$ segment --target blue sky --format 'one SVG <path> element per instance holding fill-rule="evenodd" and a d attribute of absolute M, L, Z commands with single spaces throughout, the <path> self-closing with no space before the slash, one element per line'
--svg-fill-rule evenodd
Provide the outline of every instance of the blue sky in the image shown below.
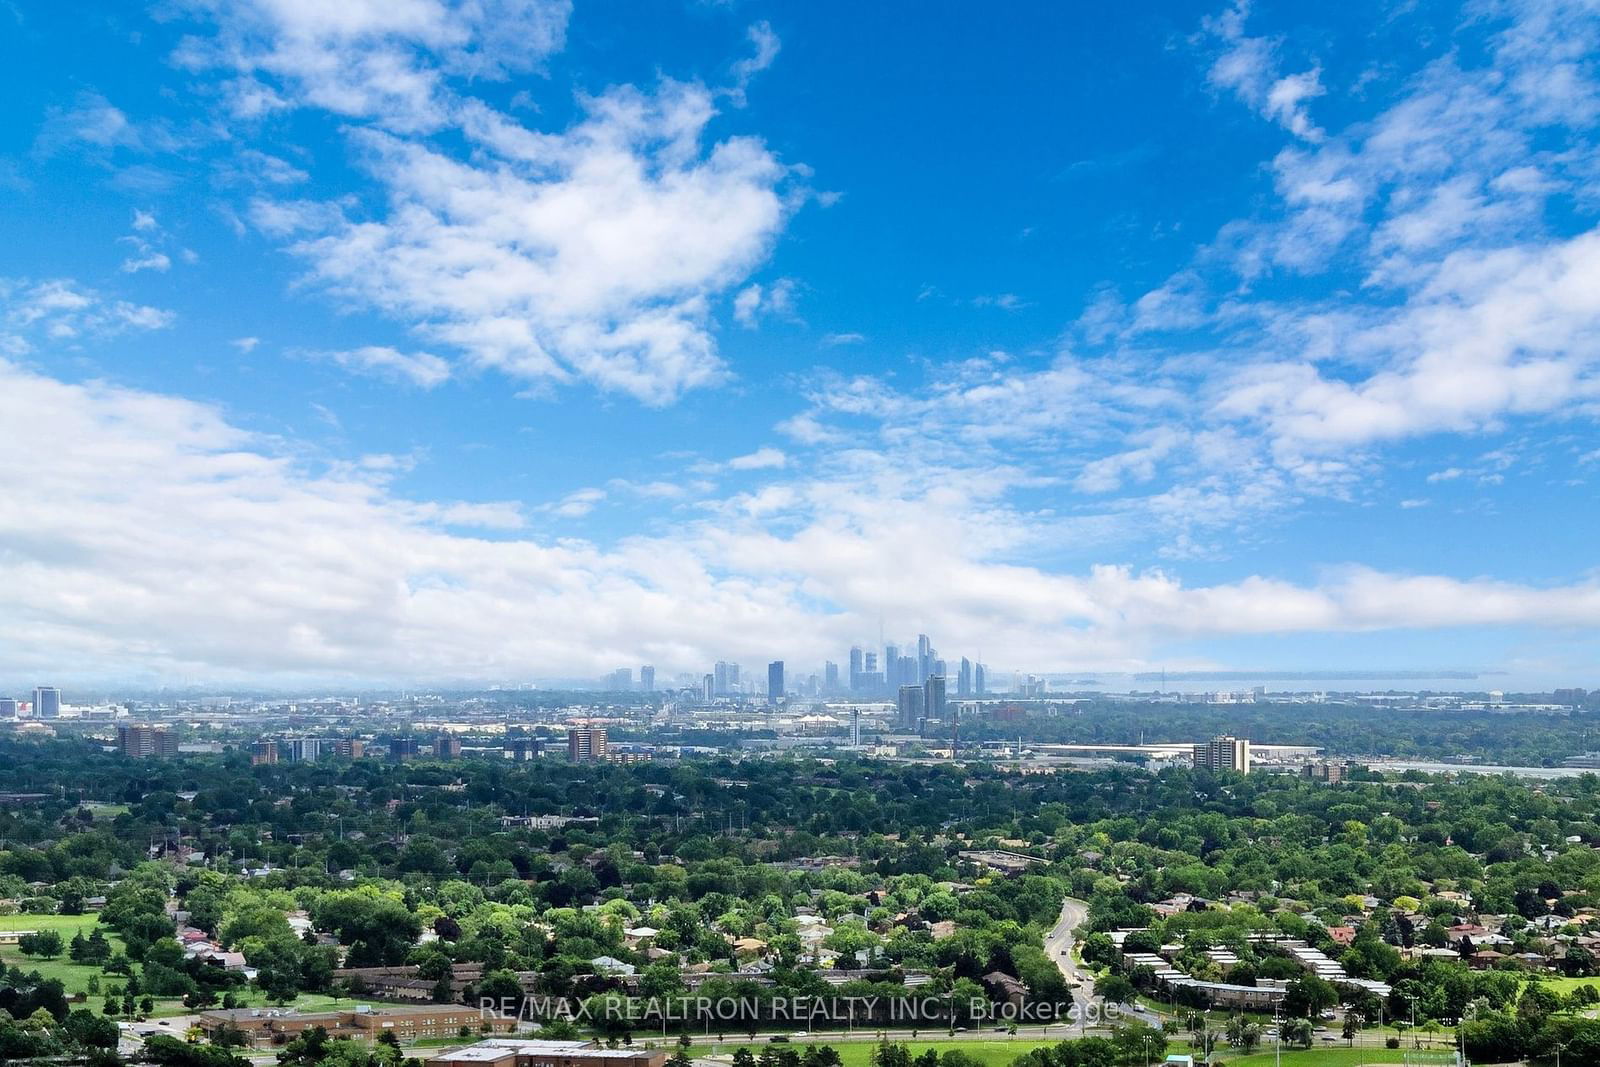
<path fill-rule="evenodd" d="M 1458 668 L 1584 685 L 1592 671 L 1600 598 L 1594 555 L 1600 184 L 1600 13 L 1579 2 L 1305 5 L 881 5 L 521 0 L 262 0 L 0 6 L 7 102 L 0 137 L 0 476 L 12 505 L 0 522 L 0 679 L 495 681 L 582 677 L 649 661 L 667 678 L 721 658 L 813 668 L 855 643 L 931 632 L 947 654 L 977 654 L 1002 670 Z"/>

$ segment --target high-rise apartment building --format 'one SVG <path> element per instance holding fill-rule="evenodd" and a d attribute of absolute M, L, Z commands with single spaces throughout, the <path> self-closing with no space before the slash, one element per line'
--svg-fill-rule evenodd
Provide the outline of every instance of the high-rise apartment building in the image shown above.
<path fill-rule="evenodd" d="M 61 703 L 61 696 L 60 691 L 57 687 L 44 686 L 36 687 L 33 693 L 33 716 L 37 719 L 56 719 L 60 717 Z"/>
<path fill-rule="evenodd" d="M 959 669 L 957 687 L 957 696 L 963 698 L 973 696 L 973 664 L 967 657 L 962 657 Z"/>
<path fill-rule="evenodd" d="M 865 672 L 864 661 L 864 652 L 859 646 L 850 648 L 849 659 L 849 686 L 851 691 L 858 691 L 863 687 L 862 676 Z"/>
<path fill-rule="evenodd" d="M 980 697 L 985 695 L 987 691 L 986 682 L 986 669 L 983 664 L 979 663 L 974 665 L 974 695 Z"/>
<path fill-rule="evenodd" d="M 784 662 L 780 660 L 769 663 L 768 670 L 767 703 L 771 705 L 779 704 L 784 699 L 785 687 Z"/>
<path fill-rule="evenodd" d="M 414 737 L 392 737 L 388 744 L 388 756 L 391 761 L 400 762 L 416 758 L 418 754 L 418 744 Z"/>
<path fill-rule="evenodd" d="M 571 728 L 568 733 L 568 757 L 571 762 L 596 762 L 605 760 L 607 752 L 607 734 L 604 728 Z"/>
<path fill-rule="evenodd" d="M 884 668 L 886 684 L 889 689 L 894 690 L 900 685 L 910 681 L 900 675 L 901 659 L 900 650 L 897 645 L 887 644 L 884 651 Z"/>
<path fill-rule="evenodd" d="M 640 678 L 640 689 L 645 692 L 655 692 L 655 668 L 651 665 L 645 665 L 640 668 L 639 676 Z"/>
<path fill-rule="evenodd" d="M 838 664 L 832 661 L 825 661 L 823 686 L 826 693 L 830 694 L 837 693 L 840 687 L 840 674 Z"/>
<path fill-rule="evenodd" d="M 903 685 L 898 689 L 897 710 L 897 725 L 903 730 L 911 730 L 918 729 L 925 713 L 925 689 L 921 686 Z"/>
<path fill-rule="evenodd" d="M 943 721 L 947 718 L 946 680 L 941 674 L 930 675 L 925 684 L 924 706 L 926 718 Z"/>
<path fill-rule="evenodd" d="M 18 717 L 20 709 L 20 705 L 18 700 L 14 698 L 0 698 L 0 719 L 14 719 Z"/>
<path fill-rule="evenodd" d="M 1229 771 L 1247 775 L 1251 767 L 1251 755 L 1250 740 L 1221 734 L 1208 742 L 1198 743 L 1193 746 L 1193 760 L 1195 768 L 1217 771 Z"/>
<path fill-rule="evenodd" d="M 293 737 L 283 739 L 279 744 L 279 757 L 291 762 L 315 762 L 336 753 L 338 743 L 335 739 L 312 737 Z"/>
<path fill-rule="evenodd" d="M 122 755 L 132 758 L 170 757 L 178 755 L 178 745 L 176 736 L 168 727 L 145 724 L 119 724 L 117 728 L 119 750 Z"/>
<path fill-rule="evenodd" d="M 518 735 L 505 737 L 503 744 L 503 758 L 516 762 L 527 762 L 539 759 L 542 754 L 542 742 L 540 738 Z"/>
<path fill-rule="evenodd" d="M 432 745 L 432 753 L 435 758 L 441 760 L 455 760 L 461 758 L 462 745 L 459 737 L 446 733 L 440 733 L 434 739 Z"/>
<path fill-rule="evenodd" d="M 365 754 L 365 741 L 361 739 L 339 739 L 334 742 L 334 754 L 341 759 L 362 759 Z"/>
<path fill-rule="evenodd" d="M 276 740 L 262 739 L 253 743 L 251 747 L 251 765 L 276 765 L 279 761 L 279 750 Z"/>

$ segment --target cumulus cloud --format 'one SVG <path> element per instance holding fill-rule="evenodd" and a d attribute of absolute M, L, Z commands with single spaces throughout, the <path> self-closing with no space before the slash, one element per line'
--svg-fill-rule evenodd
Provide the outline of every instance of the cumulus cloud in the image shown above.
<path fill-rule="evenodd" d="M 484 155 L 464 162 L 418 142 L 371 131 L 356 136 L 374 179 L 387 186 L 390 209 L 382 218 L 352 218 L 339 205 L 256 203 L 257 224 L 288 238 L 315 280 L 342 296 L 376 308 L 485 364 L 530 381 L 585 381 L 656 404 L 671 403 L 685 390 L 717 383 L 726 373 L 709 329 L 712 299 L 733 286 L 765 257 L 788 212 L 778 188 L 786 169 L 757 140 L 735 137 L 703 150 L 701 138 L 713 113 L 709 91 L 694 85 L 666 84 L 654 95 L 624 87 L 587 101 L 587 117 L 562 134 L 538 134 L 483 108 L 473 111 L 466 130 Z"/>
<path fill-rule="evenodd" d="M 250 118 L 304 106 L 350 119 L 346 133 L 381 197 L 328 203 L 282 199 L 281 187 L 303 180 L 305 173 L 266 155 L 277 166 L 231 163 L 229 173 L 263 187 L 249 214 L 258 227 L 289 242 L 315 283 L 343 301 L 372 308 L 474 362 L 538 384 L 585 382 L 659 406 L 728 377 L 711 328 L 719 299 L 735 291 L 765 258 L 796 201 L 782 188 L 791 172 L 756 137 L 734 136 L 707 143 L 719 90 L 665 79 L 651 91 L 623 85 L 580 99 L 582 117 L 563 131 L 526 126 L 472 94 L 479 84 L 531 71 L 564 44 L 567 0 L 418 0 L 324 4 L 260 0 L 225 5 L 195 0 L 209 31 L 187 36 L 177 58 L 192 69 L 226 71 L 228 99 L 236 117 Z M 780 44 L 769 26 L 759 22 L 748 33 L 754 54 L 734 65 L 736 103 L 750 78 L 773 62 Z M 788 312 L 788 283 L 776 283 L 750 314 Z"/>
<path fill-rule="evenodd" d="M 447 125 L 456 102 L 449 83 L 456 78 L 498 80 L 531 70 L 562 46 L 571 4 L 566 0 L 346 0 L 333 4 L 285 0 L 242 0 L 228 3 L 194 0 L 193 7 L 214 24 L 214 33 L 187 36 L 177 52 L 179 61 L 192 69 L 222 69 L 232 73 L 226 87 L 230 105 L 236 116 L 249 119 L 305 104 L 351 118 L 368 119 L 402 132 L 432 131 Z"/>
<path fill-rule="evenodd" d="M 833 654 L 879 616 L 922 619 L 957 643 L 991 642 L 1040 667 L 1086 663 L 1136 665 L 1163 641 L 1204 636 L 1466 625 L 1594 625 L 1600 622 L 1600 587 L 1588 582 L 1548 588 L 1355 568 L 1331 571 L 1314 586 L 1255 577 L 1209 586 L 1191 586 L 1164 572 L 1103 565 L 1072 575 L 1006 562 L 996 550 L 1009 536 L 960 486 L 899 495 L 839 492 L 834 483 L 804 481 L 743 499 L 726 512 L 665 535 L 627 539 L 609 548 L 572 540 L 547 543 L 523 535 L 485 539 L 450 527 L 481 524 L 512 535 L 521 519 L 511 505 L 416 502 L 394 494 L 359 464 L 320 473 L 303 465 L 296 443 L 266 439 L 236 427 L 209 405 L 100 383 L 71 385 L 0 362 L 0 420 L 16 431 L 0 458 L 0 482 L 20 498 L 53 502 L 47 532 L 25 508 L 0 512 L 0 542 L 9 564 L 0 599 L 0 634 L 12 669 L 136 678 L 505 680 L 600 670 L 619 659 L 645 658 L 667 669 L 694 668 L 718 656 L 759 657 L 778 647 L 801 662 Z M 569 513 L 604 496 L 592 488 L 567 498 Z M 904 573 L 939 574 L 938 583 L 905 583 Z"/>

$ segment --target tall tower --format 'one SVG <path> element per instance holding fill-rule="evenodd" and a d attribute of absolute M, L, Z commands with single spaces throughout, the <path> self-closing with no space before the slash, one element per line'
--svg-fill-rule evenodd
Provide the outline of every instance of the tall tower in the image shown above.
<path fill-rule="evenodd" d="M 645 665 L 640 667 L 640 689 L 645 692 L 655 692 L 655 668 L 651 665 Z"/>
<path fill-rule="evenodd" d="M 972 663 L 967 657 L 962 657 L 959 668 L 957 690 L 958 697 L 965 698 L 971 696 L 973 679 Z"/>
<path fill-rule="evenodd" d="M 769 662 L 768 671 L 768 682 L 767 701 L 768 705 L 776 705 L 783 701 L 785 693 L 784 661 L 780 660 Z"/>
<path fill-rule="evenodd" d="M 946 692 L 946 679 L 941 675 L 933 675 L 928 678 L 924 686 L 925 692 L 924 700 L 926 717 L 941 721 L 946 719 L 948 710 Z"/>

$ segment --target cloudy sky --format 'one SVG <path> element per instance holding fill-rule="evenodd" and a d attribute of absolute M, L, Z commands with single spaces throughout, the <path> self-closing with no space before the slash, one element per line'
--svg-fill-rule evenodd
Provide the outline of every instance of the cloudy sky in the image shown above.
<path fill-rule="evenodd" d="M 815 669 L 850 645 L 929 632 L 946 654 L 981 655 L 1000 670 L 1494 668 L 1570 684 L 1600 683 L 1595 487 L 1600 476 L 1600 6 L 1592 0 L 1307 4 L 782 4 L 743 0 L 175 0 L 0 3 L 0 427 L 0 682 L 494 682 L 593 675 L 623 664 L 700 673 L 715 658 Z"/>

